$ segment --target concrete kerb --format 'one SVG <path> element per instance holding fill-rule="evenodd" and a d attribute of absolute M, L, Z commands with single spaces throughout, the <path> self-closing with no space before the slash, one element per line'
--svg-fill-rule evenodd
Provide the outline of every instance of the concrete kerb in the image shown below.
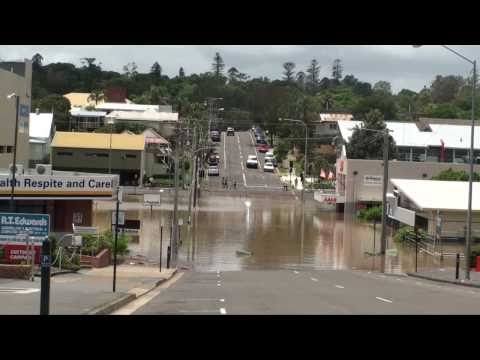
<path fill-rule="evenodd" d="M 87 311 L 83 315 L 108 315 L 129 303 L 148 293 L 153 290 L 160 285 L 173 277 L 177 273 L 177 269 L 175 269 L 168 278 L 164 278 L 157 281 L 150 287 L 139 291 L 133 291 L 140 288 L 132 288 L 129 292 L 118 298 L 112 301 L 105 303 Z"/>
<path fill-rule="evenodd" d="M 414 273 L 407 273 L 408 276 L 419 278 L 427 280 L 439 282 L 452 284 L 457 285 L 465 286 L 469 287 L 480 288 L 480 284 L 469 283 L 460 281 L 453 280 L 441 279 L 423 275 L 418 274 Z"/>

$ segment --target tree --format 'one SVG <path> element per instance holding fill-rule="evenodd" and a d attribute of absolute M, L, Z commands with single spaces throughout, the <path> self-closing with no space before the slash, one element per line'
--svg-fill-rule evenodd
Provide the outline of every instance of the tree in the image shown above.
<path fill-rule="evenodd" d="M 391 90 L 391 85 L 389 82 L 385 81 L 379 81 L 374 84 L 373 89 L 374 91 L 382 93 L 387 95 L 391 95 L 392 91 Z"/>
<path fill-rule="evenodd" d="M 44 59 L 41 54 L 37 53 L 32 57 L 32 67 L 34 71 L 37 71 L 41 69 L 43 65 L 43 61 Z"/>
<path fill-rule="evenodd" d="M 432 101 L 435 103 L 444 103 L 449 102 L 455 99 L 459 92 L 461 88 L 465 85 L 465 81 L 462 77 L 458 76 L 451 76 L 453 75 L 442 77 L 444 76 L 437 75 L 431 86 L 431 91 Z"/>
<path fill-rule="evenodd" d="M 294 77 L 294 73 L 295 63 L 291 62 L 285 62 L 283 65 L 284 70 L 283 72 L 283 76 L 284 74 L 283 80 L 289 82 L 293 81 Z"/>
<path fill-rule="evenodd" d="M 123 70 L 126 77 L 129 78 L 134 78 L 138 73 L 137 68 L 138 70 L 138 68 L 135 62 L 129 62 L 129 63 L 123 66 Z"/>
<path fill-rule="evenodd" d="M 445 170 L 441 172 L 437 175 L 432 177 L 432 180 L 451 181 L 468 181 L 469 179 L 469 175 L 466 171 L 462 170 L 458 171 L 452 170 L 452 168 L 447 169 L 449 170 Z M 480 175 L 474 171 L 473 176 L 473 181 L 480 181 Z"/>
<path fill-rule="evenodd" d="M 296 81 L 297 83 L 302 89 L 305 88 L 306 74 L 302 71 L 298 71 L 296 75 Z"/>
<path fill-rule="evenodd" d="M 35 101 L 35 103 L 32 103 L 32 108 L 39 108 L 41 112 L 53 112 L 54 123 L 57 130 L 62 131 L 69 130 L 70 111 L 71 105 L 69 100 L 63 96 L 54 94 L 46 97 L 40 100 Z"/>
<path fill-rule="evenodd" d="M 308 74 L 306 78 L 309 89 L 313 92 L 315 92 L 317 88 L 319 80 L 320 68 L 316 59 L 312 59 L 309 67 L 307 70 Z"/>
<path fill-rule="evenodd" d="M 385 131 L 386 125 L 383 119 L 381 112 L 377 110 L 373 110 L 366 114 L 362 125 L 355 127 L 347 147 L 347 154 L 348 158 L 357 159 L 383 159 L 384 135 L 381 133 L 364 130 L 362 129 L 370 129 L 380 131 Z M 397 158 L 397 152 L 395 142 L 389 134 L 389 159 Z"/>
<path fill-rule="evenodd" d="M 231 67 L 227 72 L 228 73 L 228 77 L 230 82 L 234 82 L 238 80 L 239 71 L 235 67 Z"/>
<path fill-rule="evenodd" d="M 150 73 L 154 78 L 156 81 L 157 83 L 160 79 L 162 74 L 162 69 L 161 65 L 157 62 L 155 62 L 152 66 L 150 72 Z"/>
<path fill-rule="evenodd" d="M 99 89 L 97 89 L 92 91 L 88 98 L 88 101 L 95 101 L 95 106 L 96 104 L 97 106 L 99 101 L 103 101 L 105 97 L 104 96 L 103 91 Z"/>
<path fill-rule="evenodd" d="M 180 78 L 184 78 L 185 76 L 185 72 L 183 67 L 180 67 L 179 72 L 179 76 Z"/>
<path fill-rule="evenodd" d="M 343 71 L 343 67 L 340 59 L 335 59 L 332 66 L 332 78 L 338 81 L 342 78 Z"/>
<path fill-rule="evenodd" d="M 214 61 L 212 64 L 212 70 L 214 74 L 217 78 L 223 75 L 223 71 L 225 67 L 225 65 L 223 60 L 219 52 L 216 52 L 216 53 L 214 57 Z"/>

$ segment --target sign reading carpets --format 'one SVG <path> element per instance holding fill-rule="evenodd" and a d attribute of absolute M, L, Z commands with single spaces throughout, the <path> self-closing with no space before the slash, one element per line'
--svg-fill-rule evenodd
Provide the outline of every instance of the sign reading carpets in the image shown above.
<path fill-rule="evenodd" d="M 17 175 L 15 181 L 15 197 L 26 198 L 42 198 L 46 197 L 53 198 L 109 198 L 113 197 L 116 176 L 84 176 L 86 175 L 72 176 L 38 175 Z M 0 198 L 8 198 L 10 195 L 11 187 L 13 182 L 11 177 L 4 175 L 0 177 Z"/>
<path fill-rule="evenodd" d="M 49 215 L 43 214 L 2 213 L 0 214 L 0 246 L 3 250 L 3 261 L 10 263 L 18 263 L 26 260 L 32 255 L 31 252 L 34 251 L 35 264 L 40 262 L 41 242 L 49 235 L 50 225 L 50 219 Z M 29 249 L 27 245 L 27 241 L 30 245 Z"/>

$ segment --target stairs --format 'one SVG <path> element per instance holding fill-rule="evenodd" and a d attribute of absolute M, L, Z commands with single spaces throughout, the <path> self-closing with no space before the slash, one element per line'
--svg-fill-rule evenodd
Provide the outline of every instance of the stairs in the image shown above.
<path fill-rule="evenodd" d="M 93 268 L 91 259 L 90 257 L 86 257 L 82 256 L 80 259 L 80 268 L 85 269 L 89 269 Z"/>

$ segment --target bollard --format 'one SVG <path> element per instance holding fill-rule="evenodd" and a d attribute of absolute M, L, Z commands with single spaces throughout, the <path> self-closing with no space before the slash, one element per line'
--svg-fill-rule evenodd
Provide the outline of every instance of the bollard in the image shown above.
<path fill-rule="evenodd" d="M 162 257 L 163 239 L 163 225 L 161 225 L 160 230 L 160 250 L 159 259 L 159 263 L 160 273 L 162 269 Z"/>
<path fill-rule="evenodd" d="M 167 248 L 167 269 L 171 268 L 170 267 L 171 250 L 170 246 L 169 245 Z"/>
<path fill-rule="evenodd" d="M 50 291 L 50 283 L 51 261 L 51 241 L 47 237 L 42 244 L 41 255 L 41 283 L 40 306 L 40 315 L 49 315 Z"/>
<path fill-rule="evenodd" d="M 459 275 L 460 259 L 460 255 L 458 252 L 456 255 L 456 264 L 455 279 L 457 280 L 459 279 Z"/>

